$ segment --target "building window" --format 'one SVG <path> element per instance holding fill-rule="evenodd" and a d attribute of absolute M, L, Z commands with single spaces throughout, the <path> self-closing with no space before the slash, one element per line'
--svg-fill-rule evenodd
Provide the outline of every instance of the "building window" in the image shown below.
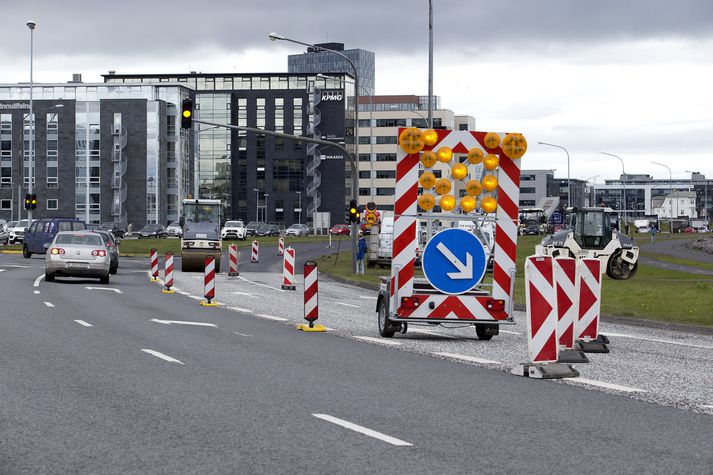
<path fill-rule="evenodd" d="M 58 113 L 48 113 L 46 116 L 46 182 L 47 188 L 58 188 Z"/>
<path fill-rule="evenodd" d="M 379 162 L 385 162 L 396 161 L 396 154 L 394 153 L 380 153 L 376 154 L 376 161 Z"/>
<path fill-rule="evenodd" d="M 527 194 L 532 194 L 536 193 L 536 188 L 534 187 L 521 187 L 520 189 L 520 193 Z"/>
<path fill-rule="evenodd" d="M 369 162 L 370 160 L 370 154 L 359 154 L 359 158 L 358 156 L 360 162 Z"/>
<path fill-rule="evenodd" d="M 535 206 L 535 201 L 533 200 L 521 200 L 520 199 L 519 204 L 521 207 L 528 206 Z"/>
<path fill-rule="evenodd" d="M 48 210 L 58 210 L 58 199 L 47 199 L 46 208 Z"/>
<path fill-rule="evenodd" d="M 359 171 L 359 178 L 362 179 L 369 179 L 370 177 L 370 171 L 366 170 L 368 171 Z"/>
<path fill-rule="evenodd" d="M 359 139 L 359 144 L 370 144 L 371 142 L 371 137 L 369 136 L 360 136 Z"/>
<path fill-rule="evenodd" d="M 377 170 L 376 173 L 376 178 L 379 179 L 395 179 L 396 174 L 395 170 Z"/>
<path fill-rule="evenodd" d="M 0 187 L 12 187 L 12 114 L 0 114 Z"/>
<path fill-rule="evenodd" d="M 393 118 L 389 119 L 376 119 L 376 127 L 406 127 L 406 119 L 396 119 Z"/>
<path fill-rule="evenodd" d="M 467 123 L 465 124 L 459 124 L 459 130 L 462 131 L 467 131 L 468 129 L 468 125 Z"/>
<path fill-rule="evenodd" d="M 371 195 L 371 191 L 370 188 L 359 188 L 359 196 L 369 196 Z"/>
<path fill-rule="evenodd" d="M 358 124 L 358 126 L 363 128 L 368 127 L 370 127 L 370 119 L 359 119 Z"/>
<path fill-rule="evenodd" d="M 397 144 L 397 137 L 395 136 L 377 136 L 376 139 L 376 144 Z"/>
<path fill-rule="evenodd" d="M 379 196 L 394 196 L 395 194 L 395 188 L 376 188 L 376 195 Z"/>
<path fill-rule="evenodd" d="M 11 210 L 12 208 L 12 200 L 10 199 L 4 199 L 0 200 L 0 209 L 5 210 Z"/>
<path fill-rule="evenodd" d="M 275 98 L 274 112 L 275 116 L 274 119 L 275 123 L 274 127 L 274 131 L 280 133 L 284 132 L 284 98 Z M 285 80 L 285 87 L 286 85 L 286 77 Z"/>
<path fill-rule="evenodd" d="M 256 98 L 256 127 L 264 129 L 265 127 L 265 98 Z"/>
<path fill-rule="evenodd" d="M 521 175 L 521 181 L 534 181 L 535 179 L 535 175 Z"/>

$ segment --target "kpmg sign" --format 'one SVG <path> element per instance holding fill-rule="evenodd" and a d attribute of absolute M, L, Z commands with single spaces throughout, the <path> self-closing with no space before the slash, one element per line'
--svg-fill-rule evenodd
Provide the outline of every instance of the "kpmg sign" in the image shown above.
<path fill-rule="evenodd" d="M 344 95 L 342 90 L 329 90 L 325 91 L 322 91 L 321 97 L 321 101 L 339 101 L 343 100 Z"/>

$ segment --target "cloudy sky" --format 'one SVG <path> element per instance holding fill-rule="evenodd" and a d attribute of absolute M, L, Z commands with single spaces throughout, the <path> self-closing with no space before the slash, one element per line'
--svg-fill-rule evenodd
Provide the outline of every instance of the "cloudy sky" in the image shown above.
<path fill-rule="evenodd" d="M 530 146 L 523 168 L 555 168 L 557 176 L 567 176 L 566 156 L 561 150 L 537 145 L 538 140 L 566 146 L 571 156 L 571 176 L 579 179 L 599 175 L 597 181 L 618 176 L 622 167 L 617 159 L 597 153 L 603 151 L 622 156 L 628 173 L 647 173 L 659 178 L 668 178 L 668 171 L 649 162 L 658 161 L 670 165 L 674 178 L 687 176 L 686 170 L 700 171 L 713 179 L 713 0 L 434 0 L 434 93 L 441 96 L 443 107 L 475 117 L 478 130 L 524 132 Z M 3 27 L 0 34 L 0 83 L 29 81 L 29 32 L 24 23 L 35 20 L 35 82 L 65 82 L 77 71 L 87 81 L 101 81 L 100 74 L 112 69 L 122 73 L 220 72 L 286 72 L 288 55 L 303 52 L 302 46 L 268 41 L 267 34 L 272 31 L 306 42 L 342 41 L 349 48 L 362 48 L 376 52 L 376 94 L 427 94 L 428 0 L 351 1 L 245 0 L 162 1 L 0 0 Z"/>

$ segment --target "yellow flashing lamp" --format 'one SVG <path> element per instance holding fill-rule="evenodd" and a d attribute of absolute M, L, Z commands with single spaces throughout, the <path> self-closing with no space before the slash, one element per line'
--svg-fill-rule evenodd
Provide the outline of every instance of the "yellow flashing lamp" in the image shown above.
<path fill-rule="evenodd" d="M 437 157 L 435 153 L 431 151 L 424 151 L 421 155 L 420 160 L 424 167 L 427 168 L 432 168 L 437 162 Z"/>
<path fill-rule="evenodd" d="M 485 196 L 481 201 L 481 208 L 484 212 L 488 213 L 492 213 L 496 211 L 497 207 L 497 203 L 496 199 L 491 196 Z"/>
<path fill-rule="evenodd" d="M 425 189 L 429 189 L 433 188 L 436 183 L 436 180 L 435 175 L 431 172 L 425 172 L 420 176 L 419 180 L 419 184 Z"/>
<path fill-rule="evenodd" d="M 451 174 L 455 180 L 462 180 L 467 177 L 468 173 L 468 169 L 466 165 L 462 163 L 456 163 L 451 168 Z"/>
<path fill-rule="evenodd" d="M 440 198 L 440 203 L 439 203 L 442 210 L 447 211 L 451 211 L 455 208 L 456 202 L 455 198 L 451 195 L 445 195 Z"/>
<path fill-rule="evenodd" d="M 482 150 L 478 148 L 473 148 L 468 151 L 467 159 L 469 163 L 474 164 L 480 164 L 483 160 L 484 154 Z"/>
<path fill-rule="evenodd" d="M 481 193 L 483 188 L 479 180 L 469 180 L 466 185 L 466 190 L 469 196 L 477 196 Z"/>
<path fill-rule="evenodd" d="M 482 179 L 482 185 L 484 190 L 488 192 L 492 192 L 493 191 L 497 188 L 498 182 L 496 177 L 492 175 L 485 175 Z"/>
<path fill-rule="evenodd" d="M 522 157 L 527 150 L 527 142 L 523 135 L 518 133 L 510 133 L 503 139 L 502 148 L 504 154 L 512 159 L 518 159 Z"/>
<path fill-rule="evenodd" d="M 466 213 L 468 213 L 474 210 L 475 209 L 477 204 L 476 199 L 471 196 L 464 196 L 460 201 L 460 206 L 462 210 Z"/>
<path fill-rule="evenodd" d="M 449 180 L 445 178 L 441 178 L 436 181 L 435 186 L 435 190 L 438 195 L 445 195 L 449 193 L 451 189 L 451 184 Z"/>
<path fill-rule="evenodd" d="M 429 194 L 424 194 L 419 197 L 418 204 L 420 208 L 426 211 L 429 211 L 434 208 L 435 204 L 435 199 L 433 195 Z"/>
<path fill-rule="evenodd" d="M 436 153 L 438 160 L 443 163 L 447 163 L 451 161 L 453 154 L 452 150 L 448 147 L 443 146 L 439 148 Z"/>
<path fill-rule="evenodd" d="M 404 152 L 408 154 L 414 154 L 420 152 L 424 146 L 424 141 L 423 134 L 418 128 L 407 128 L 400 133 L 399 140 L 399 144 Z"/>
<path fill-rule="evenodd" d="M 490 170 L 494 170 L 498 167 L 499 163 L 499 159 L 497 155 L 493 154 L 489 154 L 484 157 L 483 161 L 483 165 L 485 169 Z"/>
<path fill-rule="evenodd" d="M 424 140 L 426 146 L 431 146 L 435 145 L 438 140 L 438 135 L 436 131 L 432 129 L 428 129 L 423 132 L 423 136 Z"/>
<path fill-rule="evenodd" d="M 493 149 L 497 148 L 500 144 L 500 137 L 497 133 L 491 132 L 489 132 L 485 135 L 484 140 L 484 145 L 489 149 Z"/>

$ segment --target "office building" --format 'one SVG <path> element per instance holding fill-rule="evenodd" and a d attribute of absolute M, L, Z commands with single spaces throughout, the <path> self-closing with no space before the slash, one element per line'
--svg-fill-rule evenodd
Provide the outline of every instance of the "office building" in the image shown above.
<path fill-rule="evenodd" d="M 353 76 L 354 70 L 346 59 L 339 55 L 328 51 L 323 51 L 309 46 L 305 53 L 288 55 L 288 73 L 315 74 L 331 72 L 341 72 Z M 358 77 L 359 83 L 364 89 L 360 88 L 359 95 L 373 95 L 375 91 L 375 54 L 370 51 L 359 49 L 352 49 L 344 50 L 344 43 L 322 43 L 315 46 L 339 52 L 348 57 L 354 64 Z"/>

